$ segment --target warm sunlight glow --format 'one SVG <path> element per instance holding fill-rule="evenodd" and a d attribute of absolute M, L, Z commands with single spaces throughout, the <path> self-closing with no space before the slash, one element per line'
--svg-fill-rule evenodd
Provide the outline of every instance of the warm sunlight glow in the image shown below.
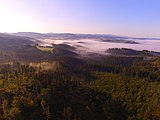
<path fill-rule="evenodd" d="M 103 34 L 112 34 L 128 36 L 141 37 L 160 37 L 159 30 L 160 32 L 160 23 L 159 25 L 160 17 L 160 6 L 159 8 L 160 1 L 156 0 L 157 1 L 143 0 L 139 1 L 139 0 L 130 1 L 126 0 L 121 0 L 121 3 L 114 0 L 100 0 L 102 1 L 96 0 L 61 0 L 1 0 L 0 5 L 0 32 L 45 32 L 76 33 L 80 33 Z"/>
<path fill-rule="evenodd" d="M 21 13 L 9 8 L 5 6 L 0 6 L 0 31 L 3 32 L 13 32 L 24 31 L 24 27 L 26 31 L 27 30 L 34 30 L 34 25 L 33 20 L 24 14 L 21 14 Z"/>

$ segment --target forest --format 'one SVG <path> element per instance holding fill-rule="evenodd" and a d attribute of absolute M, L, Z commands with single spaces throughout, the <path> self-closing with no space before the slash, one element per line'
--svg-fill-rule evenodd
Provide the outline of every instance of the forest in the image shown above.
<path fill-rule="evenodd" d="M 160 57 L 154 57 L 151 59 L 144 59 L 143 57 L 135 56 L 105 56 L 98 58 L 86 58 L 67 56 L 61 56 L 63 57 L 58 57 L 53 61 L 47 61 L 49 66 L 54 62 L 53 66 L 48 69 L 44 69 L 43 63 L 41 61 L 37 62 L 37 67 L 34 66 L 27 63 L 16 62 L 0 64 L 0 120 L 159 120 L 160 118 Z"/>
<path fill-rule="evenodd" d="M 160 0 L 0 0 L 0 120 L 160 120 Z"/>

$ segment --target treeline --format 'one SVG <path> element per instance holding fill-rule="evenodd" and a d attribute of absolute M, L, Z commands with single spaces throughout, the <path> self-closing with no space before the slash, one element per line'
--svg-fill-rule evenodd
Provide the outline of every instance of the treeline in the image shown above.
<path fill-rule="evenodd" d="M 62 57 L 57 60 L 56 69 L 44 70 L 40 68 L 36 69 L 28 65 L 23 65 L 19 63 L 14 64 L 0 65 L 0 120 L 159 120 L 160 118 L 160 60 L 156 59 L 151 61 L 143 61 L 143 58 L 139 57 L 109 57 L 105 57 L 98 59 L 81 59 L 70 57 Z"/>

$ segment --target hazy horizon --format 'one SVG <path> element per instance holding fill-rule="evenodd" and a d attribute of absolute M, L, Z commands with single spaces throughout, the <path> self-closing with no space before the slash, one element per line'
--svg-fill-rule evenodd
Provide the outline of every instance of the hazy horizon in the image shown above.
<path fill-rule="evenodd" d="M 0 25 L 1 26 L 0 31 L 1 33 L 8 32 L 6 33 L 25 32 L 51 33 L 49 32 L 57 33 L 71 33 L 94 34 L 110 34 L 123 36 L 140 37 L 153 37 L 160 38 L 159 30 L 160 32 L 160 15 L 159 10 L 160 12 L 159 4 L 160 6 L 160 1 L 156 0 L 151 1 L 149 0 L 140 0 L 142 1 L 137 0 L 131 1 L 125 0 L 121 0 L 118 2 L 115 0 L 100 0 L 102 1 L 94 0 L 75 0 L 77 1 L 71 0 L 41 0 L 37 1 L 29 0 L 2 0 L 0 6 L 0 12 L 1 16 Z"/>
<path fill-rule="evenodd" d="M 148 36 L 149 37 L 145 36 L 131 36 L 122 34 L 118 34 L 106 33 L 84 33 L 70 32 L 43 32 L 29 31 L 19 31 L 17 32 L 0 32 L 0 33 L 5 34 L 9 34 L 24 33 L 31 33 L 46 34 L 83 34 L 81 35 L 85 34 L 84 35 L 90 34 L 88 35 L 110 35 L 122 37 L 137 38 L 137 39 L 140 38 L 157 39 L 158 39 L 159 41 L 160 37 Z"/>

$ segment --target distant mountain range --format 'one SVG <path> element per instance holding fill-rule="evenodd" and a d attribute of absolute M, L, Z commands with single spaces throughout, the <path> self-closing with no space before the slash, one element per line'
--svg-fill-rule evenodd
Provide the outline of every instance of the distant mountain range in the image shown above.
<path fill-rule="evenodd" d="M 85 48 L 86 42 L 82 43 L 80 47 L 75 46 L 71 46 L 65 43 L 56 45 L 57 44 L 52 44 L 52 46 L 55 50 L 56 51 L 52 54 L 42 51 L 36 48 L 39 39 L 46 41 L 45 39 L 53 39 L 54 41 L 59 40 L 65 41 L 70 40 L 71 40 L 92 39 L 97 43 L 102 42 L 122 43 L 133 44 L 139 44 L 133 40 L 135 39 L 148 40 L 152 38 L 134 38 L 122 36 L 109 35 L 91 34 L 81 34 L 61 33 L 46 33 L 46 34 L 30 32 L 20 32 L 18 33 L 0 33 L 0 62 L 13 61 L 25 61 L 23 62 L 32 61 L 38 61 L 50 59 L 51 60 L 55 59 L 60 56 L 76 56 L 80 51 L 76 52 L 76 48 L 80 48 L 80 49 L 85 51 L 86 52 Z M 136 55 L 140 53 L 144 53 L 144 50 L 143 52 L 139 52 L 131 50 L 125 49 L 111 49 L 108 51 L 106 51 L 106 53 L 110 53 L 114 55 L 116 54 L 121 55 L 121 54 L 125 55 L 129 55 L 133 54 Z M 156 52 L 145 51 L 145 53 L 155 55 L 160 55 L 158 54 L 160 53 Z M 155 40 L 160 40 L 158 39 L 154 38 L 151 39 Z M 76 40 L 75 45 L 77 45 Z M 85 46 L 83 49 L 83 45 L 84 45 Z M 100 47 L 102 46 L 97 46 Z"/>
<path fill-rule="evenodd" d="M 124 36 L 120 36 L 109 34 L 81 34 L 65 33 L 48 33 L 42 34 L 44 33 L 28 32 L 20 32 L 16 33 L 8 33 L 11 35 L 24 37 L 28 37 L 36 39 L 62 39 L 62 40 L 64 39 L 65 40 L 70 39 L 72 40 L 77 39 L 75 40 L 80 39 L 94 39 L 107 40 L 105 39 L 110 40 L 132 40 L 130 39 L 135 40 L 136 38 L 136 40 L 140 39 L 138 40 L 160 40 L 160 38 L 139 38 Z"/>

